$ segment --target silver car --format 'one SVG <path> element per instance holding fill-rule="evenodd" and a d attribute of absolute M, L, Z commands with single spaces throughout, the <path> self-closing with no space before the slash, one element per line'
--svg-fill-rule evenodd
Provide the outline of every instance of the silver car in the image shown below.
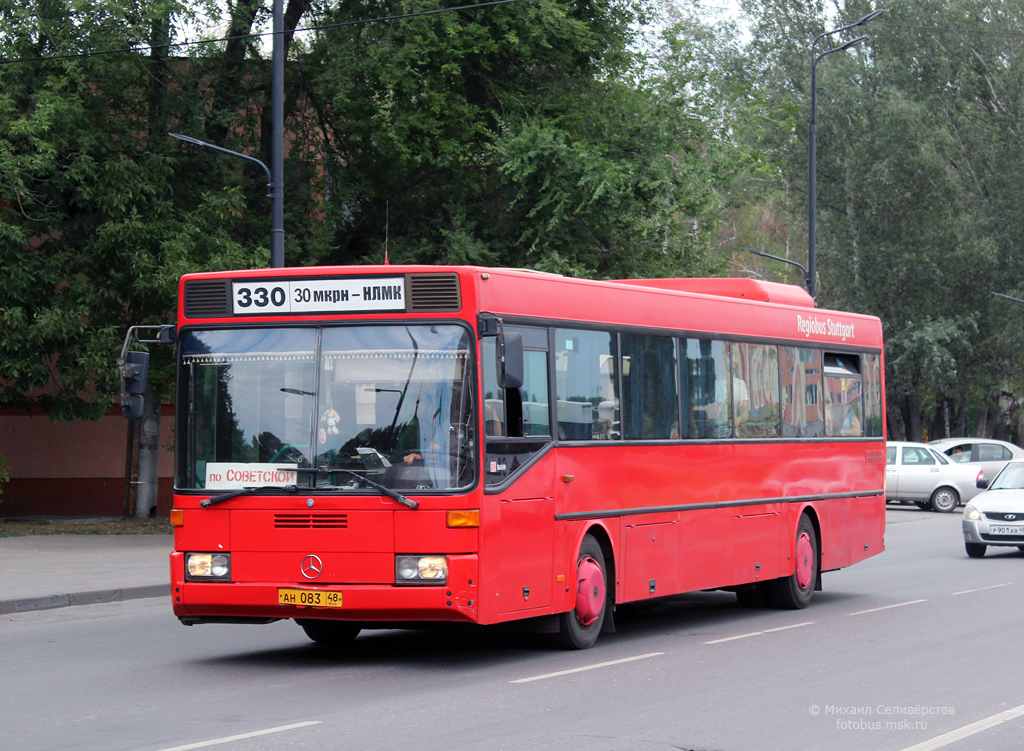
<path fill-rule="evenodd" d="M 1012 461 L 1006 465 L 990 484 L 985 480 L 980 480 L 978 484 L 982 486 L 988 485 L 988 489 L 976 496 L 964 509 L 962 527 L 967 555 L 973 558 L 980 558 L 984 555 L 988 546 L 1012 546 L 1024 550 L 1024 461 Z"/>
<path fill-rule="evenodd" d="M 959 437 L 932 441 L 927 444 L 948 457 L 953 463 L 964 464 L 979 467 L 983 470 L 984 477 L 991 481 L 1010 460 L 1024 460 L 1024 449 L 1014 444 L 994 439 L 982 438 Z"/>
<path fill-rule="evenodd" d="M 920 508 L 949 513 L 956 510 L 961 501 L 968 501 L 980 492 L 977 482 L 982 473 L 977 466 L 954 464 L 946 457 L 924 443 L 889 441 L 887 445 L 886 501 L 912 502 Z"/>

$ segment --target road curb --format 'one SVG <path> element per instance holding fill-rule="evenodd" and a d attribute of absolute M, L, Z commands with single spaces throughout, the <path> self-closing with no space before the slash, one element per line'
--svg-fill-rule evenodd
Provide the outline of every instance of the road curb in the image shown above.
<path fill-rule="evenodd" d="M 15 613 L 54 609 L 72 606 L 95 604 L 128 600 L 170 596 L 170 584 L 160 584 L 83 592 L 50 595 L 39 597 L 0 600 L 0 615 Z"/>

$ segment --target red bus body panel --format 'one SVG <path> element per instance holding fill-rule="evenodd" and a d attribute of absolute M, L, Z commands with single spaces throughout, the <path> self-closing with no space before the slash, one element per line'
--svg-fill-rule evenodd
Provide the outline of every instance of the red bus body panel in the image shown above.
<path fill-rule="evenodd" d="M 790 440 L 564 444 L 557 441 L 513 482 L 498 492 L 485 492 L 482 480 L 469 493 L 411 496 L 421 505 L 414 511 L 384 496 L 318 495 L 311 510 L 303 494 L 243 496 L 203 510 L 198 503 L 209 494 L 176 492 L 175 507 L 183 510 L 183 526 L 176 528 L 171 567 L 174 613 L 192 618 L 333 618 L 395 624 L 434 621 L 493 623 L 566 612 L 574 607 L 573 579 L 580 542 L 587 533 L 602 537 L 611 549 L 618 603 L 705 589 L 728 587 L 790 575 L 794 572 L 793 539 L 802 514 L 809 513 L 819 533 L 822 572 L 844 567 L 882 552 L 885 520 L 885 442 L 879 439 L 794 441 Z M 476 330 L 478 313 L 485 312 L 553 326 L 570 326 L 575 322 L 772 342 L 794 346 L 854 347 L 882 353 L 881 325 L 877 318 L 812 308 L 803 290 L 742 280 L 633 280 L 596 282 L 525 271 L 468 267 L 366 266 L 270 269 L 189 275 L 180 281 L 179 326 L 341 321 L 463 320 Z M 459 313 L 406 313 L 189 319 L 185 312 L 185 283 L 190 280 L 434 274 L 457 273 L 462 290 Z M 450 574 L 444 586 L 395 585 L 395 554 L 448 555 Z M 231 552 L 232 582 L 186 582 L 184 552 Z M 341 591 L 344 607 L 329 609 L 278 605 L 278 588 Z M 447 510 L 479 509 L 480 528 L 447 528 Z M 321 585 L 303 578 L 299 567 L 307 554 L 322 558 Z M 282 526 L 281 515 L 309 514 L 309 527 Z M 344 514 L 345 527 L 317 527 L 323 514 Z"/>

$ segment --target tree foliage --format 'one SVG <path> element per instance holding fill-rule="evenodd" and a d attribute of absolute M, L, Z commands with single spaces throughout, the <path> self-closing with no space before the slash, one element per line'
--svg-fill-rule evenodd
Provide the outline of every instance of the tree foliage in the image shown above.
<path fill-rule="evenodd" d="M 1024 20 L 1005 3 L 986 0 L 916 0 L 893 7 L 870 24 L 822 40 L 818 53 L 864 32 L 871 40 L 856 49 L 823 57 L 817 67 L 817 161 L 819 302 L 881 316 L 885 330 L 890 431 L 898 437 L 940 437 L 948 431 L 1008 434 L 1014 400 L 1005 397 L 1021 391 L 1021 333 L 1016 321 L 1024 312 L 993 296 L 991 291 L 1019 291 L 1023 286 L 1024 176 L 1021 172 L 1024 84 L 1018 62 L 1024 47 Z M 783 174 L 786 195 L 794 208 L 806 205 L 807 157 L 806 125 L 810 90 L 810 46 L 815 36 L 863 17 L 872 7 L 860 0 L 830 4 L 784 0 L 752 0 L 746 6 L 754 21 L 749 60 L 762 72 L 760 87 L 767 99 L 795 104 L 804 114 L 801 127 L 769 133 L 769 152 L 789 168 Z"/>
<path fill-rule="evenodd" d="M 363 20 L 441 9 L 437 0 L 289 0 L 286 7 L 286 264 L 295 265 L 393 261 L 511 265 L 602 277 L 715 273 L 720 260 L 707 250 L 722 187 L 738 160 L 717 148 L 715 131 L 679 76 L 673 81 L 638 51 L 637 35 L 651 12 L 651 0 L 542 0 L 368 23 Z M 112 364 L 127 326 L 173 320 L 177 279 L 187 271 L 266 266 L 270 216 L 263 172 L 255 165 L 167 138 L 171 130 L 270 162 L 270 46 L 253 36 L 269 19 L 270 0 L 235 0 L 227 4 L 168 0 L 36 0 L 0 7 L 0 259 L 8 279 L 0 288 L 0 402 L 41 408 L 57 417 L 97 416 L 108 410 L 117 382 Z M 152 370 L 158 389 L 170 383 L 169 352 L 159 351 Z M 187 48 L 166 46 L 201 31 L 226 40 Z"/>

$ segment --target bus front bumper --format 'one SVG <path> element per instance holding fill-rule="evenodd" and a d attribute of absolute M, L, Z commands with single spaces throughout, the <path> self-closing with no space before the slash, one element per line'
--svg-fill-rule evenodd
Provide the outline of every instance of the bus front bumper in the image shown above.
<path fill-rule="evenodd" d="M 184 553 L 174 552 L 170 555 L 172 604 L 175 615 L 187 623 L 265 621 L 278 619 L 313 618 L 396 624 L 434 621 L 478 622 L 478 560 L 476 555 L 448 555 L 448 577 L 445 585 L 343 584 L 319 584 L 291 581 L 234 582 L 198 582 L 185 580 Z M 295 592 L 320 594 L 311 596 L 300 595 L 298 599 L 309 600 L 317 599 L 329 604 L 314 606 L 281 603 L 296 601 Z"/>

